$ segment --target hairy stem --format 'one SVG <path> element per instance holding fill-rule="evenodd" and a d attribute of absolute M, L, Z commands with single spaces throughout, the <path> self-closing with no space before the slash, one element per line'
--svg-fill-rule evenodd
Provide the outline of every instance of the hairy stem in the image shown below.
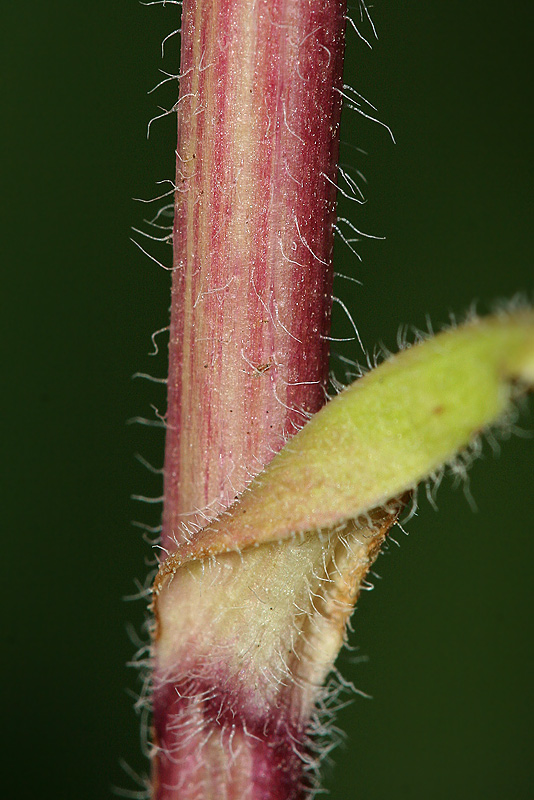
<path fill-rule="evenodd" d="M 338 145 L 345 16 L 343 0 L 188 0 L 183 7 L 180 99 L 178 103 L 178 139 L 167 429 L 165 471 L 163 545 L 171 551 L 185 536 L 225 509 L 309 416 L 324 403 L 328 364 L 328 337 L 331 306 L 333 232 Z"/>
<path fill-rule="evenodd" d="M 182 25 L 174 245 L 162 547 L 171 552 L 195 536 L 198 531 L 227 508 L 284 444 L 325 401 L 331 304 L 333 233 L 345 18 L 345 0 L 184 0 Z M 181 653 L 176 664 L 161 655 L 156 638 L 154 692 L 154 797 L 159 800 L 268 799 L 297 798 L 303 794 L 303 761 L 297 752 L 303 726 L 280 720 L 282 707 L 255 708 L 253 731 L 224 698 L 232 694 L 225 658 L 202 661 Z M 192 679 L 183 680 L 185 661 Z"/>
<path fill-rule="evenodd" d="M 238 0 L 219 2 L 193 0 L 184 4 L 178 131 L 176 198 L 166 454 L 163 546 L 171 550 L 186 534 L 227 507 L 311 413 L 323 405 L 328 366 L 328 337 L 331 303 L 333 230 L 337 165 L 341 75 L 343 51 L 344 3 L 338 0 Z"/>

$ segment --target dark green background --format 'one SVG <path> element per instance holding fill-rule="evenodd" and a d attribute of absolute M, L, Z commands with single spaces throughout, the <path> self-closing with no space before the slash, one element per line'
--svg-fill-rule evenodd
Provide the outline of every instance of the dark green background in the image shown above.
<path fill-rule="evenodd" d="M 131 492 L 158 493 L 157 483 L 132 457 L 137 450 L 160 463 L 162 432 L 124 424 L 132 415 L 149 413 L 151 401 L 164 408 L 161 388 L 129 380 L 137 369 L 165 373 L 164 360 L 147 358 L 151 332 L 167 323 L 168 277 L 129 243 L 129 226 L 141 223 L 145 210 L 129 198 L 155 195 L 155 181 L 173 176 L 173 121 L 158 122 L 147 145 L 145 127 L 158 102 L 173 104 L 169 94 L 145 95 L 158 78 L 160 40 L 177 25 L 177 6 L 144 8 L 133 0 L 3 3 L 1 20 L 3 173 L 2 247 L 3 439 L 4 616 L 2 701 L 4 742 L 3 797 L 77 800 L 110 798 L 112 785 L 132 786 L 118 764 L 121 757 L 142 772 L 136 721 L 126 689 L 137 685 L 125 663 L 134 651 L 125 626 L 142 622 L 142 604 L 125 604 L 121 598 L 135 590 L 134 577 L 144 580 L 151 551 L 128 521 L 157 516 L 129 500 Z M 523 0 L 380 1 L 373 13 L 381 37 L 372 54 L 349 31 L 347 80 L 376 104 L 398 139 L 394 147 L 384 129 L 346 112 L 343 139 L 368 151 L 366 158 L 345 145 L 341 160 L 363 170 L 369 181 L 367 207 L 342 207 L 356 224 L 388 240 L 362 244 L 363 266 L 339 246 L 338 269 L 361 278 L 364 287 L 339 282 L 368 347 L 380 339 L 392 347 L 400 323 L 445 322 L 450 309 L 462 313 L 476 297 L 485 310 L 493 300 L 533 290 L 533 5 Z M 532 757 L 533 441 L 513 437 L 496 460 L 489 449 L 472 471 L 471 488 L 480 512 L 472 513 L 461 490 L 440 489 L 438 515 L 423 501 L 420 514 L 376 566 L 383 580 L 359 602 L 352 641 L 370 661 L 354 665 L 345 654 L 342 672 L 375 700 L 357 699 L 338 719 L 348 733 L 347 746 L 334 752 L 337 768 L 326 779 L 335 800 L 436 799 L 533 800 L 534 788 Z M 521 424 L 533 430 L 532 403 Z M 177 72 L 175 47 L 164 67 Z M 347 330 L 340 314 L 335 321 L 338 336 Z"/>

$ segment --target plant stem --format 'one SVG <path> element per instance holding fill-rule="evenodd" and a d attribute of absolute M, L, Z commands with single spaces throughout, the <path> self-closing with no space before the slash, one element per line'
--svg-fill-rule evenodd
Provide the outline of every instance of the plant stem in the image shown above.
<path fill-rule="evenodd" d="M 328 368 L 328 340 L 331 306 L 333 232 L 338 150 L 345 15 L 345 0 L 188 0 L 183 7 L 180 97 L 178 103 L 177 176 L 164 495 L 163 546 L 171 551 L 186 536 L 226 508 L 308 417 L 324 403 Z"/>
<path fill-rule="evenodd" d="M 227 508 L 282 446 L 326 400 L 332 281 L 332 259 L 346 0 L 183 0 L 174 241 L 162 546 L 171 552 Z M 284 710 L 271 707 L 249 732 L 237 709 L 223 703 L 228 675 L 196 662 L 192 683 L 178 678 L 184 671 L 162 660 L 156 635 L 154 691 L 154 798 L 161 800 L 221 799 L 275 800 L 303 797 L 303 764 L 289 735 L 301 736 L 302 728 L 291 731 L 280 718 Z"/>

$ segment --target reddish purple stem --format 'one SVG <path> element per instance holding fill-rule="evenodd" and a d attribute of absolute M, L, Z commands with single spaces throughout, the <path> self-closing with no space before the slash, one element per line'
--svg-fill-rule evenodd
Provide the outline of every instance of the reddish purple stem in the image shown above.
<path fill-rule="evenodd" d="M 257 473 L 326 400 L 333 270 L 332 263 L 346 0 L 183 0 L 174 241 L 162 545 L 170 552 L 228 507 Z M 260 719 L 250 719 L 223 676 L 202 675 L 202 664 L 185 690 L 157 671 L 157 639 L 154 708 L 155 743 L 160 747 L 154 760 L 154 797 L 158 800 L 238 800 L 291 800 L 304 796 L 303 766 L 295 742 L 303 749 L 304 730 L 293 730 L 286 707 L 275 707 Z"/>

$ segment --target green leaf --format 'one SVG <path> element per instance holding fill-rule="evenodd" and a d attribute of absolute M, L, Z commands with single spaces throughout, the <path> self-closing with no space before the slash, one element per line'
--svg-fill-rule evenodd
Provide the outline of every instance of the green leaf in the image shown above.
<path fill-rule="evenodd" d="M 300 533 L 325 529 L 355 519 L 387 504 L 442 468 L 492 425 L 505 417 L 516 394 L 534 386 L 534 313 L 529 310 L 471 321 L 406 349 L 388 359 L 335 397 L 290 441 L 228 511 L 169 556 L 163 564 L 154 589 L 158 592 L 163 580 L 188 561 L 284 539 Z"/>

